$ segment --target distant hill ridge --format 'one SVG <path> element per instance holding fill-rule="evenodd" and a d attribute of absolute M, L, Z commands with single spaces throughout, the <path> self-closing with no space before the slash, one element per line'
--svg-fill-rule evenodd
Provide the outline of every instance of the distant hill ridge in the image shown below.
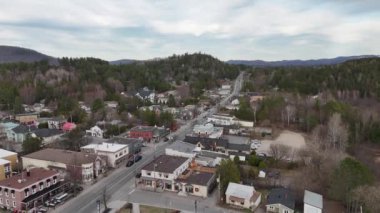
<path fill-rule="evenodd" d="M 380 57 L 377 55 L 362 55 L 358 56 L 343 56 L 329 59 L 325 59 L 303 60 L 288 60 L 274 61 L 252 60 L 232 60 L 226 61 L 226 63 L 231 64 L 240 65 L 244 65 L 258 67 L 270 67 L 291 66 L 312 66 L 329 65 L 333 65 L 342 63 L 351 60 L 366 58 L 375 58 Z"/>
<path fill-rule="evenodd" d="M 0 45 L 0 63 L 7 63 L 24 62 L 28 63 L 40 61 L 45 60 L 52 64 L 57 64 L 57 59 L 53 57 L 43 54 L 34 50 L 20 47 L 19 47 Z"/>
<path fill-rule="evenodd" d="M 275 61 L 253 60 L 230 60 L 226 61 L 227 64 L 242 65 L 252 66 L 257 67 L 266 67 L 289 66 L 309 66 L 330 65 L 339 64 L 351 60 L 364 58 L 368 58 L 379 57 L 379 55 L 362 55 L 360 56 L 345 56 L 328 59 L 302 60 L 289 60 Z M 35 62 L 43 60 L 47 60 L 51 64 L 58 64 L 58 59 L 54 57 L 43 54 L 34 50 L 25 48 L 12 46 L 0 45 L 0 64 L 3 63 L 28 62 L 27 63 Z M 129 64 L 137 62 L 144 62 L 144 60 L 140 60 L 128 59 L 119 59 L 121 60 L 109 61 L 110 65 L 116 65 Z M 146 61 L 152 61 L 150 60 L 145 60 Z"/>

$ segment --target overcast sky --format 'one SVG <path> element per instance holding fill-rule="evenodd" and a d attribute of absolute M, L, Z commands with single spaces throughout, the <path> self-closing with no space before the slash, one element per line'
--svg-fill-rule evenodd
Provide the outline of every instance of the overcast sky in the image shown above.
<path fill-rule="evenodd" d="M 26 0 L 14 0 L 10 1 L 0 0 L 0 44 L 30 48 L 55 57 L 68 56 L 72 57 L 91 56 L 109 60 L 126 58 L 133 59 L 147 59 L 185 53 L 202 52 L 210 54 L 222 60 L 235 59 L 262 60 L 303 59 L 328 58 L 345 55 L 380 54 L 380 0 L 246 0 L 183 0 L 150 1 L 146 0 L 55 0 Z"/>

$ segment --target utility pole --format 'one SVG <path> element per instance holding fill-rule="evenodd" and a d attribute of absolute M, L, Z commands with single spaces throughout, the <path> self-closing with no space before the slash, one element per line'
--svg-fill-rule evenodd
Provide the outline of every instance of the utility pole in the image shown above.
<path fill-rule="evenodd" d="M 194 203 L 195 213 L 197 213 L 197 200 L 195 200 Z"/>

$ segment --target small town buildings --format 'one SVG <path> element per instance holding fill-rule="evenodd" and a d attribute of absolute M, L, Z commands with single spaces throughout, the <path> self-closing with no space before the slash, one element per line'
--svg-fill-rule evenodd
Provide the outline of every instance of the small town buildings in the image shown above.
<path fill-rule="evenodd" d="M 12 129 L 8 130 L 7 131 L 7 138 L 9 141 L 13 141 L 18 143 L 22 143 L 25 139 L 26 141 L 27 136 L 33 132 L 33 131 L 37 129 L 38 128 L 34 126 L 20 125 Z"/>
<path fill-rule="evenodd" d="M 243 121 L 236 118 L 227 114 L 215 114 L 207 118 L 207 122 L 210 122 L 217 125 L 224 126 L 231 126 L 236 125 L 242 127 L 253 127 L 254 123 L 250 121 Z"/>
<path fill-rule="evenodd" d="M 37 137 L 41 139 L 43 144 L 48 144 L 60 139 L 61 137 L 64 133 L 62 130 L 58 129 L 52 129 L 44 128 L 42 129 L 37 129 L 35 130 L 31 133 L 31 137 Z"/>
<path fill-rule="evenodd" d="M 64 124 L 68 121 L 64 118 L 60 117 L 55 117 L 47 121 L 48 125 L 48 128 L 51 129 L 62 129 Z"/>
<path fill-rule="evenodd" d="M 196 145 L 180 141 L 175 141 L 175 142 L 168 146 L 165 150 L 165 154 L 168 155 L 173 156 L 177 156 L 189 158 L 194 158 L 196 155 Z"/>
<path fill-rule="evenodd" d="M 135 154 L 140 153 L 143 146 L 143 140 L 139 138 L 131 138 L 117 137 L 113 137 L 106 141 L 108 143 L 112 143 L 128 145 L 129 153 L 131 154 Z"/>
<path fill-rule="evenodd" d="M 304 200 L 304 213 L 322 213 L 323 209 L 323 196 L 319 194 L 306 190 L 305 189 L 304 197 L 303 202 Z"/>
<path fill-rule="evenodd" d="M 200 137 L 217 138 L 220 138 L 223 134 L 223 127 L 216 127 L 211 123 L 207 123 L 203 125 L 194 125 L 193 130 L 193 132 L 194 134 L 199 136 Z"/>
<path fill-rule="evenodd" d="M 94 180 L 99 174 L 103 173 L 106 169 L 106 159 L 98 155 L 90 153 L 84 153 L 58 149 L 47 148 L 24 156 L 22 156 L 23 169 L 32 168 L 38 168 L 53 169 L 59 172 L 61 176 L 66 177 L 80 181 L 85 182 L 90 182 Z"/>
<path fill-rule="evenodd" d="M 35 212 L 36 208 L 35 204 L 38 200 L 41 202 L 42 197 L 52 192 L 58 188 L 61 182 L 60 181 L 58 172 L 52 170 L 48 170 L 41 168 L 33 168 L 28 170 L 4 180 L 0 181 L 0 208 L 6 209 L 15 212 Z"/>
<path fill-rule="evenodd" d="M 183 157 L 165 155 L 161 155 L 155 159 L 148 164 L 143 167 L 141 171 L 141 178 L 142 184 L 144 189 L 157 191 L 161 191 L 165 190 L 170 191 L 179 191 L 175 187 L 175 181 L 189 166 L 191 159 Z"/>
<path fill-rule="evenodd" d="M 139 90 L 138 91 L 135 95 L 140 99 L 146 101 L 150 101 L 152 103 L 156 102 L 155 101 L 155 96 L 156 96 L 154 91 L 153 90 L 149 90 L 149 88 L 145 87 Z"/>
<path fill-rule="evenodd" d="M 39 113 L 26 113 L 22 114 L 19 114 L 15 115 L 14 119 L 20 123 L 23 124 L 32 124 L 37 122 L 39 115 Z"/>
<path fill-rule="evenodd" d="M 142 126 L 134 126 L 129 132 L 129 137 L 134 138 L 140 138 L 147 142 L 157 141 L 161 139 L 161 138 L 165 136 L 169 133 L 166 129 L 162 127 Z"/>
<path fill-rule="evenodd" d="M 157 99 L 157 103 L 159 104 L 163 104 L 163 105 L 167 104 L 169 97 L 170 96 L 165 93 L 159 93 L 161 94 L 157 94 L 156 99 Z"/>
<path fill-rule="evenodd" d="M 111 143 L 107 143 L 103 142 L 104 143 L 96 144 L 91 144 L 81 147 L 81 151 L 85 153 L 93 153 L 107 158 L 107 162 L 110 167 L 115 167 L 117 166 L 124 161 L 126 161 L 129 157 L 129 152 L 128 145 Z"/>
<path fill-rule="evenodd" d="M 267 212 L 282 213 L 292 213 L 294 212 L 295 202 L 295 197 L 293 193 L 288 189 L 284 188 L 275 188 L 270 191 L 268 196 L 267 199 L 266 210 Z"/>
<path fill-rule="evenodd" d="M 86 130 L 86 135 L 89 135 L 93 137 L 103 138 L 104 137 L 104 133 L 103 128 L 102 130 L 99 126 L 95 125 L 96 126 L 92 127 L 88 130 Z"/>
<path fill-rule="evenodd" d="M 225 195 L 226 195 L 226 203 L 231 205 L 237 207 L 253 210 L 257 208 L 261 201 L 261 193 L 257 192 L 253 186 L 249 186 L 230 182 L 228 185 Z"/>

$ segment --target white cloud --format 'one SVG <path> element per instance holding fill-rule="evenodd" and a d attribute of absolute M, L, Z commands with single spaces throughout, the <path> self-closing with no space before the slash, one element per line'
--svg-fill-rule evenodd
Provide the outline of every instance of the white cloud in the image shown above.
<path fill-rule="evenodd" d="M 197 0 L 191 1 L 177 0 L 157 1 L 141 0 L 137 1 L 125 0 L 104 1 L 100 0 L 77 0 L 55 1 L 29 0 L 29 1 L 14 0 L 2 4 L 0 8 L 0 42 L 4 44 L 24 46 L 57 56 L 94 56 L 108 59 L 125 58 L 145 58 L 166 56 L 175 53 L 198 51 L 207 51 L 223 59 L 236 58 L 254 59 L 261 58 L 268 60 L 313 57 L 329 57 L 333 54 L 351 55 L 356 54 L 380 54 L 380 4 L 373 0 L 365 0 L 365 4 L 354 1 L 295 0 L 290 2 L 285 0 L 261 1 L 240 0 L 222 1 L 207 1 Z M 121 33 L 116 33 L 116 29 L 126 29 Z M 373 7 L 367 6 L 373 2 Z"/>

